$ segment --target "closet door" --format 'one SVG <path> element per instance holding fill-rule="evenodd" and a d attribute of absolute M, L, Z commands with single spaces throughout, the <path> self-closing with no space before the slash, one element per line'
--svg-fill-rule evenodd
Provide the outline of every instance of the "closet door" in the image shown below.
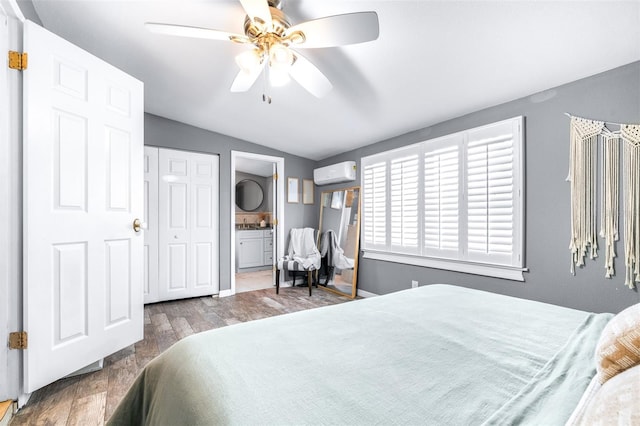
<path fill-rule="evenodd" d="M 219 156 L 165 149 L 159 149 L 159 300 L 167 300 L 215 294 L 219 292 L 219 220 L 218 216 L 219 190 Z"/>
<path fill-rule="evenodd" d="M 144 232 L 144 304 L 153 303 L 159 301 L 158 275 L 158 246 L 159 242 L 158 213 L 158 198 L 159 182 L 158 161 L 159 149 L 156 147 L 144 146 L 144 221 L 147 225 L 147 229 Z"/>

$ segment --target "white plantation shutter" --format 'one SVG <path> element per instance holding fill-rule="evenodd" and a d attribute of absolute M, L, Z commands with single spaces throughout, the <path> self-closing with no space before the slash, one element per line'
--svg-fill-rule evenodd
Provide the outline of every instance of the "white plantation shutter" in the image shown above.
<path fill-rule="evenodd" d="M 514 190 L 515 179 L 514 146 L 513 125 L 503 122 L 470 132 L 467 144 L 466 178 L 467 182 L 467 222 L 468 260 L 489 261 L 496 264 L 510 265 L 514 256 L 515 206 L 517 194 Z"/>
<path fill-rule="evenodd" d="M 523 260 L 523 150 L 522 117 L 518 117 L 362 158 L 363 212 L 363 247 L 366 257 L 398 262 L 522 280 Z"/>
<path fill-rule="evenodd" d="M 415 153 L 407 156 L 395 159 L 390 161 L 390 207 L 391 211 L 390 218 L 390 225 L 391 245 L 395 251 L 419 253 L 419 213 L 418 208 L 419 188 L 419 154 Z"/>
<path fill-rule="evenodd" d="M 387 203 L 386 188 L 386 161 L 379 162 L 369 165 L 365 165 L 363 160 L 363 176 L 362 180 L 363 188 L 363 216 L 362 220 L 363 226 L 363 248 L 386 247 L 386 207 Z"/>
<path fill-rule="evenodd" d="M 424 152 L 424 244 L 425 254 L 442 256 L 444 251 L 451 251 L 450 256 L 454 256 L 459 250 L 459 204 L 460 192 L 459 175 L 460 171 L 459 164 L 459 153 L 460 149 L 457 139 L 453 139 L 451 146 Z"/>

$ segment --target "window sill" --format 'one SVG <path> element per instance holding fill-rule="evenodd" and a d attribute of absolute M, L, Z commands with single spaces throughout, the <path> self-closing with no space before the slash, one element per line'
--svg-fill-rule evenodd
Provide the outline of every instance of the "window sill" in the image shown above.
<path fill-rule="evenodd" d="M 524 277 L 523 273 L 529 270 L 526 268 L 520 268 L 504 266 L 484 264 L 460 261 L 422 257 L 393 253 L 385 253 L 368 250 L 363 251 L 363 258 L 425 267 L 492 277 L 524 282 Z"/>

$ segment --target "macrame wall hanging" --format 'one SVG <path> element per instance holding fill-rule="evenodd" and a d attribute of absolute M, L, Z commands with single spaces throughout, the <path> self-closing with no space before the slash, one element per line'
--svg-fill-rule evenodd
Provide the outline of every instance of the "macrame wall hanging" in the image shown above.
<path fill-rule="evenodd" d="M 620 125 L 620 131 L 611 131 L 605 126 L 606 122 L 575 117 L 571 116 L 570 131 L 570 163 L 568 180 L 571 186 L 571 235 L 570 248 L 572 257 L 571 272 L 575 274 L 575 266 L 584 266 L 587 254 L 592 259 L 597 257 L 598 246 L 596 229 L 597 217 L 597 195 L 596 191 L 598 140 L 601 144 L 600 205 L 600 235 L 605 241 L 605 276 L 610 279 L 614 274 L 615 242 L 619 240 L 620 153 L 622 144 L 623 208 L 625 261 L 625 284 L 631 288 L 635 287 L 635 282 L 640 282 L 640 125 L 609 123 Z"/>
<path fill-rule="evenodd" d="M 623 184 L 624 188 L 624 219 L 625 261 L 626 273 L 625 284 L 633 289 L 634 282 L 640 282 L 640 125 L 622 125 L 620 130 L 623 141 L 623 155 L 624 161 L 623 168 L 624 180 Z"/>
<path fill-rule="evenodd" d="M 570 139 L 570 165 L 568 179 L 571 185 L 571 235 L 570 248 L 572 255 L 571 271 L 575 274 L 575 267 L 584 265 L 585 257 L 589 251 L 590 258 L 597 257 L 596 210 L 596 165 L 597 139 L 604 127 L 604 123 L 571 116 Z"/>
<path fill-rule="evenodd" d="M 602 133 L 602 140 L 601 195 L 600 236 L 605 239 L 605 267 L 606 271 L 605 276 L 610 279 L 614 274 L 615 243 L 619 238 L 618 217 L 619 219 L 619 174 L 620 152 L 620 143 L 621 139 L 620 135 L 610 132 L 605 128 L 606 132 Z"/>

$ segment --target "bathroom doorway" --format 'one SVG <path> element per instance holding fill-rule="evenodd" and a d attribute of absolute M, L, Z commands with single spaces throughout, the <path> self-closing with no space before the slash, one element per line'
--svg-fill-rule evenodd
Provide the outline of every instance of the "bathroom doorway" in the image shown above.
<path fill-rule="evenodd" d="M 284 166 L 284 158 L 250 153 L 233 151 L 231 165 L 231 189 L 232 201 L 231 228 L 232 232 L 231 245 L 231 294 L 274 287 L 275 283 L 274 262 L 284 254 L 280 243 L 284 238 L 283 234 L 284 188 L 282 173 Z"/>

